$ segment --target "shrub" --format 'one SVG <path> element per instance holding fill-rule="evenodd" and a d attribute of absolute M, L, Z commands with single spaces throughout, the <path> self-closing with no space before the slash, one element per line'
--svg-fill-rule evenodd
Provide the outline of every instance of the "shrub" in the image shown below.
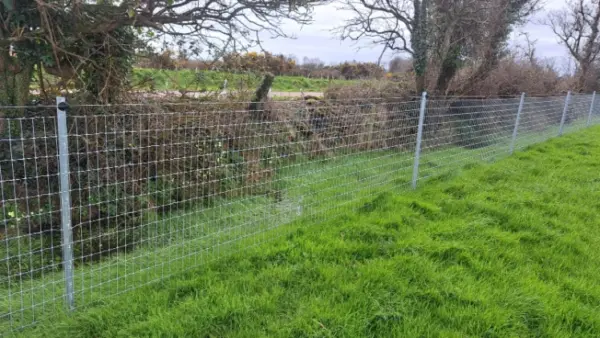
<path fill-rule="evenodd" d="M 293 59 L 280 55 L 274 55 L 267 52 L 263 53 L 249 52 L 244 54 L 232 53 L 223 56 L 223 69 L 229 71 L 236 71 L 270 72 L 276 75 L 281 75 L 288 74 L 296 68 L 296 64 Z"/>
<path fill-rule="evenodd" d="M 474 70 L 474 67 L 467 67 L 461 70 L 458 75 L 451 82 L 449 91 L 457 94 L 464 95 L 490 97 L 517 96 L 524 92 L 531 96 L 555 95 L 568 88 L 572 88 L 569 78 L 563 77 L 549 65 L 535 64 L 514 58 L 505 58 L 499 62 L 497 66 L 484 80 L 479 82 L 471 92 L 457 92 L 457 89 L 467 80 Z"/>
<path fill-rule="evenodd" d="M 171 70 L 177 69 L 173 51 L 166 50 L 161 53 L 155 54 L 151 54 L 147 62 L 147 68 Z"/>
<path fill-rule="evenodd" d="M 354 63 L 345 62 L 337 67 L 344 78 L 348 80 L 359 79 L 378 79 L 382 78 L 386 71 L 381 67 L 374 63 L 360 63 L 352 62 Z"/>
<path fill-rule="evenodd" d="M 407 100 L 415 95 L 410 79 L 406 78 L 396 82 L 381 80 L 383 81 L 364 81 L 348 84 L 332 84 L 324 91 L 324 98 L 328 100 L 349 100 L 372 99 L 396 99 Z"/>
<path fill-rule="evenodd" d="M 248 193 L 244 187 L 253 186 L 252 193 L 262 194 L 270 186 L 262 183 L 271 180 L 273 175 L 273 161 L 261 158 L 264 145 L 259 142 L 272 141 L 255 135 L 267 134 L 280 135 L 280 131 L 270 131 L 276 125 L 266 124 L 253 124 L 251 114 L 223 114 L 222 109 L 244 110 L 242 105 L 222 104 L 193 105 L 201 111 L 188 112 L 189 106 L 151 105 L 140 108 L 133 106 L 110 106 L 103 109 L 85 107 L 75 108 L 69 113 L 71 185 L 72 215 L 76 261 L 86 263 L 115 252 L 134 249 L 149 220 L 170 212 Z M 15 162 L 1 160 L 3 184 L 2 210 L 7 210 L 8 218 L 1 235 L 10 239 L 5 243 L 10 247 L 1 254 L 10 266 L 3 274 L 15 276 L 25 273 L 40 274 L 44 265 L 61 260 L 60 250 L 50 249 L 59 246 L 60 228 L 58 169 L 56 142 L 40 142 L 56 134 L 53 119 L 26 119 L 38 125 L 22 123 L 20 129 L 12 132 L 10 137 L 13 141 L 7 151 Z M 22 240 L 35 242 L 32 260 L 11 250 L 20 246 Z M 51 116 L 55 113 L 50 110 L 42 113 Z M 34 268 L 22 260 L 34 262 Z"/>

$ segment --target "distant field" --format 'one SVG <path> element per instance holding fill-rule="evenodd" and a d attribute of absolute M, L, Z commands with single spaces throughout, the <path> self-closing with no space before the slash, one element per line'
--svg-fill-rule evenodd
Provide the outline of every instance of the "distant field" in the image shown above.
<path fill-rule="evenodd" d="M 213 71 L 177 70 L 179 71 L 149 69 L 135 69 L 133 76 L 134 84 L 144 88 L 150 88 L 151 86 L 156 90 L 176 90 L 183 89 L 193 91 L 211 91 L 221 89 L 225 79 L 228 81 L 228 89 L 233 91 L 238 90 L 253 90 L 260 84 L 261 76 L 254 74 L 237 74 Z M 276 76 L 272 90 L 279 92 L 320 92 L 326 89 L 330 84 L 343 84 L 355 82 L 344 80 L 312 79 L 303 77 L 283 76 Z"/>
<path fill-rule="evenodd" d="M 474 152 L 463 168 L 452 168 L 430 179 L 415 192 L 402 189 L 410 180 L 410 156 L 388 153 L 343 157 L 340 163 L 316 164 L 302 169 L 305 175 L 282 171 L 282 184 L 296 187 L 281 204 L 289 209 L 272 210 L 273 218 L 294 217 L 298 200 L 307 205 L 337 195 L 336 206 L 319 205 L 319 213 L 294 220 L 290 226 L 273 229 L 243 244 L 258 243 L 273 235 L 287 235 L 268 244 L 228 257 L 111 299 L 102 296 L 134 284 L 136 280 L 112 280 L 87 295 L 98 300 L 70 315 L 60 315 L 21 333 L 25 337 L 436 337 L 600 337 L 600 290 L 598 282 L 600 267 L 600 178 L 600 128 L 596 127 L 541 144 L 491 165 L 476 159 L 486 154 Z M 187 245 L 153 249 L 165 271 L 191 265 L 191 260 L 170 261 L 172 251 L 185 252 L 202 247 L 207 238 L 195 236 Z M 135 270 L 137 256 L 134 252 L 109 269 L 93 268 L 96 277 Z M 265 211 L 259 198 L 223 207 Z M 427 159 L 422 166 L 431 166 L 453 154 L 450 149 Z M 34 292 L 52 294 L 52 284 L 32 285 Z M 153 271 L 145 271 L 143 280 L 151 280 Z M 382 166 L 367 165 L 375 160 Z M 190 225 L 195 220 L 181 220 Z"/>

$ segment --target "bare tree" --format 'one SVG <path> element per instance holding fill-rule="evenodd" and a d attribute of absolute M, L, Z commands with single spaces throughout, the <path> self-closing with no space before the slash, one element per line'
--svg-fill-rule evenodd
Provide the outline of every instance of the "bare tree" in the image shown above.
<path fill-rule="evenodd" d="M 538 62 L 536 55 L 536 45 L 538 39 L 532 40 L 528 32 L 520 32 L 519 35 L 525 37 L 525 45 L 523 46 L 519 44 L 516 48 L 520 49 L 523 56 L 528 61 L 530 65 L 537 66 Z"/>
<path fill-rule="evenodd" d="M 435 69 L 437 77 L 435 84 L 435 91 L 445 93 L 451 80 L 456 74 L 458 70 L 469 58 L 473 59 L 476 50 L 475 45 L 479 44 L 478 39 L 485 35 L 481 30 L 481 24 L 489 20 L 487 16 L 492 2 L 485 2 L 474 0 L 453 1 L 443 0 L 436 0 L 433 5 L 430 36 L 432 53 L 431 66 Z"/>
<path fill-rule="evenodd" d="M 427 67 L 428 50 L 427 37 L 428 5 L 430 0 L 344 0 L 342 8 L 353 13 L 353 17 L 345 22 L 343 26 L 337 29 L 342 39 L 348 39 L 356 41 L 362 39 L 368 39 L 375 44 L 379 44 L 392 51 L 408 53 L 412 58 L 417 92 L 425 90 L 425 78 Z"/>
<path fill-rule="evenodd" d="M 259 32 L 273 36 L 286 36 L 281 27 L 285 18 L 304 24 L 310 22 L 311 6 L 317 0 L 291 0 L 287 1 L 269 0 L 107 0 L 102 1 L 80 0 L 1 0 L 0 5 L 0 69 L 4 78 L 0 83 L 0 103 L 23 105 L 28 95 L 28 90 L 35 67 L 44 68 L 47 72 L 62 78 L 73 78 L 90 73 L 90 63 L 98 74 L 122 74 L 121 70 L 109 69 L 102 70 L 112 51 L 116 48 L 124 52 L 134 49 L 132 36 L 137 34 L 137 39 L 155 39 L 164 37 L 176 42 L 186 41 L 188 49 L 197 49 L 217 57 L 229 50 L 237 50 L 260 44 Z M 9 55 L 14 48 L 15 55 Z"/>
<path fill-rule="evenodd" d="M 446 92 L 450 80 L 456 73 L 459 67 L 466 63 L 470 64 L 473 68 L 471 75 L 457 89 L 458 93 L 469 94 L 475 92 L 480 82 L 484 80 L 497 65 L 499 60 L 506 54 L 506 43 L 513 28 L 522 23 L 539 8 L 540 0 L 494 0 L 488 1 L 464 0 L 457 2 L 446 0 L 438 0 L 438 10 L 440 18 L 434 21 L 442 24 L 437 26 L 436 50 L 440 64 L 436 88 L 440 92 Z M 447 26 L 453 29 L 444 28 Z"/>
<path fill-rule="evenodd" d="M 592 78 L 593 67 L 595 62 L 599 61 L 600 49 L 600 0 L 572 0 L 567 3 L 567 7 L 561 10 L 552 12 L 545 22 L 553 31 L 560 41 L 568 50 L 577 63 L 578 69 L 578 84 L 579 90 L 589 90 L 592 85 L 588 79 Z"/>
<path fill-rule="evenodd" d="M 502 54 L 504 46 L 513 25 L 520 22 L 537 8 L 540 0 L 492 0 L 488 1 L 471 0 L 345 0 L 343 9 L 351 11 L 354 15 L 340 30 L 341 38 L 350 40 L 370 39 L 372 43 L 386 45 L 390 50 L 406 52 L 413 57 L 417 91 L 426 87 L 424 82 L 426 73 L 438 74 L 434 89 L 440 92 L 445 92 L 451 80 L 462 65 L 469 61 L 474 65 L 475 69 L 470 80 L 464 84 L 461 90 L 468 91 L 475 87 L 477 82 L 482 80 L 496 64 Z"/>

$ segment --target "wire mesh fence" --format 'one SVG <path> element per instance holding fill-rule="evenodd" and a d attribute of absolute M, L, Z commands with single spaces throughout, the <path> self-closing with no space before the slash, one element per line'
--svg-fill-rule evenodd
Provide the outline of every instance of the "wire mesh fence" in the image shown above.
<path fill-rule="evenodd" d="M 34 324 L 40 317 L 92 304 L 274 238 L 285 233 L 285 225 L 300 220 L 318 221 L 344 211 L 343 205 L 388 190 L 410 189 L 413 184 L 472 163 L 495 160 L 509 155 L 511 148 L 520 149 L 558 135 L 560 131 L 572 132 L 597 121 L 599 107 L 594 95 L 571 96 L 493 99 L 464 98 L 411 100 L 401 99 L 305 100 L 257 104 L 233 102 L 169 104 L 161 103 L 110 106 L 73 105 L 67 111 L 54 107 L 4 107 L 0 125 L 0 183 L 2 228 L 0 234 L 0 333 Z"/>

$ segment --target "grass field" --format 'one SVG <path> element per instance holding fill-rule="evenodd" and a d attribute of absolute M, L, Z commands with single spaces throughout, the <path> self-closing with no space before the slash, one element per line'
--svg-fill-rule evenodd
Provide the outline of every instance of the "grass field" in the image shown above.
<path fill-rule="evenodd" d="M 178 90 L 183 89 L 191 91 L 213 91 L 221 88 L 225 80 L 228 80 L 228 90 L 249 90 L 253 91 L 260 83 L 261 77 L 255 74 L 235 74 L 223 72 L 209 71 L 201 71 L 197 73 L 193 70 L 189 70 L 185 69 L 176 71 L 151 69 L 135 69 L 133 76 L 133 83 L 143 87 L 149 87 L 151 83 L 154 90 Z M 272 90 L 278 92 L 320 92 L 326 89 L 330 84 L 342 84 L 351 83 L 354 81 L 319 79 L 314 79 L 302 77 L 286 76 L 276 76 Z"/>
<path fill-rule="evenodd" d="M 399 191 L 383 182 L 406 183 L 406 171 L 394 176 L 382 176 L 385 171 L 393 173 L 392 166 L 379 173 L 381 186 L 363 190 L 351 186 L 357 195 L 345 205 L 326 211 L 315 225 L 315 217 L 303 217 L 284 227 L 265 232 L 268 236 L 285 235 L 276 240 L 116 297 L 99 300 L 69 315 L 59 314 L 21 333 L 27 337 L 131 337 L 135 336 L 220 337 L 402 337 L 429 336 L 452 337 L 600 337 L 600 250 L 600 128 L 596 127 L 547 142 L 494 164 L 466 161 L 462 169 L 431 178 L 415 192 Z M 330 180 L 349 181 L 338 173 L 305 183 Z M 383 162 L 390 166 L 400 165 L 391 160 Z M 375 191 L 390 191 L 371 196 Z"/>

